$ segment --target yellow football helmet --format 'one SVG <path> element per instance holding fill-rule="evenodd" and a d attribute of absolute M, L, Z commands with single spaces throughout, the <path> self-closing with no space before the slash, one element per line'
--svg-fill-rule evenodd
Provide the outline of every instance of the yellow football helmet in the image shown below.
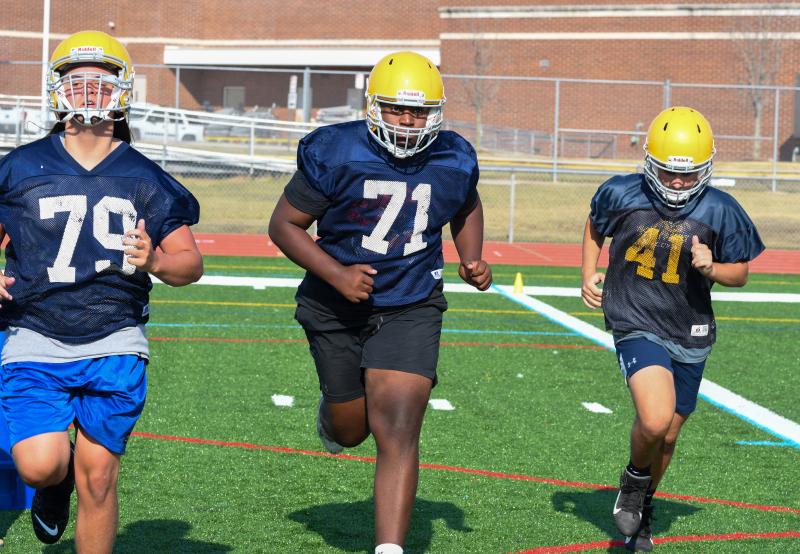
<path fill-rule="evenodd" d="M 433 143 L 442 125 L 445 99 L 442 78 L 435 64 L 425 57 L 417 53 L 409 51 L 402 51 L 387 55 L 376 64 L 370 74 L 366 93 L 367 103 L 367 123 L 370 134 L 396 158 L 406 158 L 424 150 Z M 425 128 L 414 128 L 389 124 L 382 119 L 381 104 L 429 108 Z"/>
<path fill-rule="evenodd" d="M 701 113 L 689 107 L 671 107 L 661 112 L 650 125 L 644 147 L 645 153 L 644 171 L 647 182 L 660 199 L 669 206 L 675 208 L 685 206 L 692 197 L 700 193 L 709 183 L 712 172 L 712 159 L 715 153 L 713 134 L 709 123 Z M 697 182 L 692 188 L 678 191 L 663 184 L 658 175 L 658 169 L 665 171 L 684 174 L 697 173 Z"/>
<path fill-rule="evenodd" d="M 51 57 L 47 77 L 47 87 L 49 106 L 59 120 L 64 121 L 72 119 L 82 125 L 94 126 L 106 121 L 114 121 L 126 119 L 130 104 L 130 97 L 133 85 L 134 72 L 129 54 L 123 45 L 115 38 L 105 33 L 97 31 L 82 31 L 69 36 L 56 47 Z M 104 66 L 110 71 L 111 75 L 95 71 L 69 71 L 79 64 Z M 81 95 L 85 99 L 83 108 L 74 106 L 73 102 L 75 95 Z M 96 92 L 96 101 L 86 101 L 89 91 Z"/>

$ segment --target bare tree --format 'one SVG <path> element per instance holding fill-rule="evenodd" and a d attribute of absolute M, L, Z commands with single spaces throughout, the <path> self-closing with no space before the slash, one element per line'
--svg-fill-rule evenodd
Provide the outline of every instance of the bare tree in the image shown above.
<path fill-rule="evenodd" d="M 783 44 L 778 29 L 779 18 L 765 10 L 753 18 L 749 19 L 745 22 L 739 24 L 733 43 L 744 69 L 744 74 L 749 87 L 745 93 L 753 109 L 754 137 L 761 137 L 762 118 L 765 100 L 769 92 L 760 86 L 774 85 L 779 68 L 783 51 Z M 755 138 L 752 151 L 753 159 L 761 159 L 761 140 Z"/>
<path fill-rule="evenodd" d="M 469 61 L 466 67 L 466 73 L 473 75 L 473 77 L 463 79 L 462 83 L 468 103 L 475 111 L 476 130 L 475 143 L 475 148 L 480 149 L 483 133 L 483 115 L 485 107 L 495 98 L 499 89 L 497 82 L 485 78 L 492 61 L 492 47 L 487 42 L 473 37 L 469 43 L 468 55 L 464 57 Z"/>

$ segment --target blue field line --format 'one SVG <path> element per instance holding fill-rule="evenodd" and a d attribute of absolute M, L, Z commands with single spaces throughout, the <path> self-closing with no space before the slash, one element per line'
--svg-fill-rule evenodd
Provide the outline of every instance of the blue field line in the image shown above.
<path fill-rule="evenodd" d="M 551 321 L 576 332 L 583 337 L 603 346 L 614 353 L 613 336 L 585 322 L 556 309 L 550 305 L 525 295 L 516 295 L 509 292 L 510 287 L 502 287 L 492 284 L 491 289 L 502 296 L 531 310 L 541 314 Z M 721 403 L 701 392 L 697 395 L 715 406 L 731 414 L 769 434 L 777 437 L 783 441 L 789 446 L 800 449 L 800 442 L 786 435 L 777 429 L 766 426 L 754 420 L 734 407 Z M 782 418 L 783 420 L 796 427 L 794 423 Z"/>
<path fill-rule="evenodd" d="M 741 440 L 736 442 L 736 444 L 741 445 L 769 446 L 785 447 L 790 446 L 794 446 L 790 441 L 786 442 L 764 441 L 745 441 Z"/>
<path fill-rule="evenodd" d="M 769 428 L 755 421 L 738 411 L 712 399 L 702 393 L 698 393 L 698 396 L 704 399 L 704 400 L 720 409 L 725 411 L 762 430 L 785 441 L 784 445 L 800 449 L 800 442 L 795 441 L 790 438 L 783 435 L 777 431 Z"/>
<path fill-rule="evenodd" d="M 257 324 L 226 324 L 204 323 L 148 323 L 148 327 L 188 328 L 193 327 L 216 328 L 258 328 L 281 329 L 303 329 L 300 325 Z M 576 333 L 572 332 L 532 331 L 516 331 L 494 330 L 470 329 L 451 329 L 443 328 L 442 333 L 481 334 L 521 335 L 568 336 L 580 336 Z"/>

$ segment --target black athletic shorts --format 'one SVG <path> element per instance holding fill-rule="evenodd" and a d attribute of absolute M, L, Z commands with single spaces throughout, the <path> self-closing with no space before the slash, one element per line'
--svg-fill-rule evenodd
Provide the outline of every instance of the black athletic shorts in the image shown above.
<path fill-rule="evenodd" d="M 332 402 L 345 402 L 364 396 L 364 368 L 397 370 L 422 375 L 432 380 L 434 387 L 437 380 L 436 373 L 443 314 L 448 305 L 440 287 L 437 287 L 427 299 L 413 304 L 397 307 L 372 308 L 367 311 L 355 308 L 347 317 L 332 321 L 332 312 L 322 311 L 316 302 L 305 302 L 299 295 L 295 317 L 305 330 L 320 382 L 320 388 L 326 400 Z M 353 318 L 353 312 L 359 313 L 361 317 Z"/>

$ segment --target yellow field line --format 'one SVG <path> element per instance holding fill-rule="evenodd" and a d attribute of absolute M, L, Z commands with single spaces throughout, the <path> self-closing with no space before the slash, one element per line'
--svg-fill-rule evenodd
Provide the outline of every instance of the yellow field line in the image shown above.
<path fill-rule="evenodd" d="M 258 307 L 291 308 L 295 308 L 297 304 L 269 303 L 247 302 L 219 301 L 200 301 L 178 300 L 151 300 L 151 303 L 156 304 L 202 305 L 221 306 Z M 447 311 L 454 312 L 489 313 L 506 314 L 539 315 L 528 310 L 501 310 L 479 309 L 462 309 L 454 308 Z"/>
<path fill-rule="evenodd" d="M 241 302 L 225 301 L 200 301 L 178 300 L 152 300 L 151 303 L 156 304 L 206 305 L 223 306 L 256 307 L 289 308 L 295 308 L 297 304 L 275 303 Z M 796 318 L 741 317 L 739 316 L 717 316 L 716 319 L 722 321 L 742 321 L 766 323 L 800 323 L 800 319 Z M 462 308 L 450 308 L 448 312 L 467 313 L 512 314 L 518 315 L 539 316 L 536 313 L 528 310 L 508 310 L 486 309 Z M 603 312 L 569 312 L 572 316 L 603 317 Z"/>
<path fill-rule="evenodd" d="M 716 316 L 715 319 L 722 321 L 741 321 L 765 323 L 800 323 L 800 319 L 794 318 L 780 318 L 758 317 L 728 316 Z M 570 315 L 577 316 L 600 317 L 604 316 L 602 312 L 570 312 Z"/>
<path fill-rule="evenodd" d="M 258 269 L 281 270 L 288 270 L 305 271 L 301 268 L 293 265 L 280 266 L 276 265 L 234 265 L 212 264 L 204 264 L 204 268 L 219 269 Z"/>
<path fill-rule="evenodd" d="M 231 306 L 254 307 L 265 307 L 288 308 L 295 308 L 296 304 L 261 303 L 253 302 L 242 302 L 220 301 L 197 301 L 165 300 L 151 300 L 151 303 L 158 304 L 172 304 L 195 305 L 208 305 Z"/>

